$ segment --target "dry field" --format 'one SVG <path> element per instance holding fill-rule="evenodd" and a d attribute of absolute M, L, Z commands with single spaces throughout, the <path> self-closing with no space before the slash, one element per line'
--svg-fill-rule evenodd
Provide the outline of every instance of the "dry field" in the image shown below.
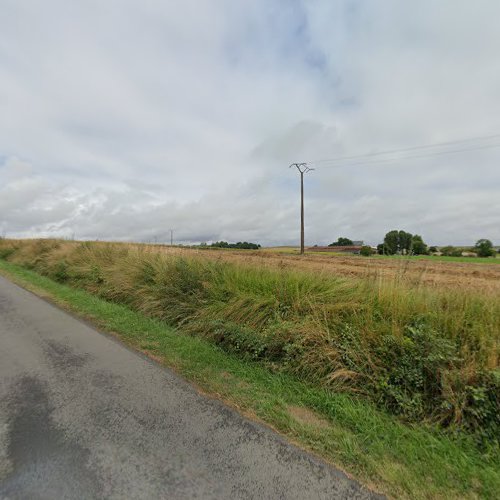
<path fill-rule="evenodd" d="M 397 277 L 415 285 L 424 285 L 435 287 L 465 288 L 477 292 L 482 291 L 492 293 L 500 293 L 500 264 L 482 264 L 463 262 L 453 262 L 422 260 L 411 260 L 403 258 L 369 258 L 365 257 L 321 254 L 294 255 L 286 251 L 281 252 L 277 249 L 253 251 L 243 250 L 194 249 L 153 245 L 148 247 L 152 251 L 156 251 L 179 255 L 194 255 L 214 260 L 243 263 L 253 266 L 257 266 L 298 269 L 320 273 L 330 273 L 341 276 L 350 277 L 378 277 L 391 279 Z"/>

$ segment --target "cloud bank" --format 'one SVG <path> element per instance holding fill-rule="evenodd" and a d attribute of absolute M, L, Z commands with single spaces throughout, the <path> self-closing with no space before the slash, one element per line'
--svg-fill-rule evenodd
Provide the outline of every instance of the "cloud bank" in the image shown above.
<path fill-rule="evenodd" d="M 397 1 L 321 0 L 184 1 L 90 0 L 85 2 L 3 0 L 0 9 L 0 233 L 13 237 L 50 236 L 168 242 L 173 228 L 176 241 L 246 240 L 269 244 L 295 244 L 298 238 L 299 176 L 287 166 L 292 162 L 355 155 L 500 133 L 500 32 L 497 28 L 500 6 L 495 0 L 483 0 L 480 8 L 465 0 L 422 1 L 412 4 Z M 319 163 L 306 178 L 306 236 L 309 244 L 324 244 L 342 235 L 376 244 L 388 230 L 399 228 L 422 234 L 429 243 L 471 244 L 482 236 L 500 242 L 500 147 L 375 163 L 359 161 L 333 165 Z"/>

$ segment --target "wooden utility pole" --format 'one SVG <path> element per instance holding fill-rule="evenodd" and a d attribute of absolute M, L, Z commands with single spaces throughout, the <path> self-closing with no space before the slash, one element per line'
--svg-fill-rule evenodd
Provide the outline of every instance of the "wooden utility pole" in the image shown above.
<path fill-rule="evenodd" d="M 289 168 L 296 167 L 300 174 L 301 186 L 301 220 L 300 239 L 301 243 L 300 244 L 300 255 L 304 254 L 304 194 L 304 174 L 315 169 L 307 167 L 307 163 L 292 163 Z"/>

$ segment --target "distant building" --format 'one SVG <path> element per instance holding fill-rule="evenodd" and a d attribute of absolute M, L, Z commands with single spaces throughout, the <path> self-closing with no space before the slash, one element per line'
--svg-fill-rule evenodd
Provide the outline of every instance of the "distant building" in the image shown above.
<path fill-rule="evenodd" d="M 361 249 L 363 245 L 351 245 L 349 246 L 316 246 L 307 248 L 307 251 L 322 252 L 340 253 L 359 254 Z M 360 242 L 355 242 L 358 243 Z"/>
<path fill-rule="evenodd" d="M 463 251 L 461 254 L 461 256 L 466 257 L 477 257 L 477 253 L 475 252 L 467 251 Z"/>

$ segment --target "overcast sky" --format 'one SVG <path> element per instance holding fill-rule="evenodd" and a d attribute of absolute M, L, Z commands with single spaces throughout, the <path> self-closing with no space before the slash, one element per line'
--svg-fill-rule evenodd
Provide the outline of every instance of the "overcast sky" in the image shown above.
<path fill-rule="evenodd" d="M 297 244 L 299 232 L 299 175 L 287 166 L 292 162 L 327 159 L 500 134 L 500 3 L 496 0 L 421 0 L 414 2 L 383 0 L 0 0 L 0 233 L 11 237 L 56 236 L 83 238 L 167 241 L 172 227 L 176 241 L 247 240 L 269 245 Z M 442 155 L 400 155 L 385 162 L 364 161 L 314 164 L 316 170 L 306 175 L 306 244 L 325 244 L 344 236 L 376 244 L 393 228 L 421 234 L 429 244 L 472 244 L 482 236 L 500 244 L 500 148 L 474 149 L 467 142 L 467 151 Z M 487 145 L 500 144 L 500 137 L 488 140 Z"/>

